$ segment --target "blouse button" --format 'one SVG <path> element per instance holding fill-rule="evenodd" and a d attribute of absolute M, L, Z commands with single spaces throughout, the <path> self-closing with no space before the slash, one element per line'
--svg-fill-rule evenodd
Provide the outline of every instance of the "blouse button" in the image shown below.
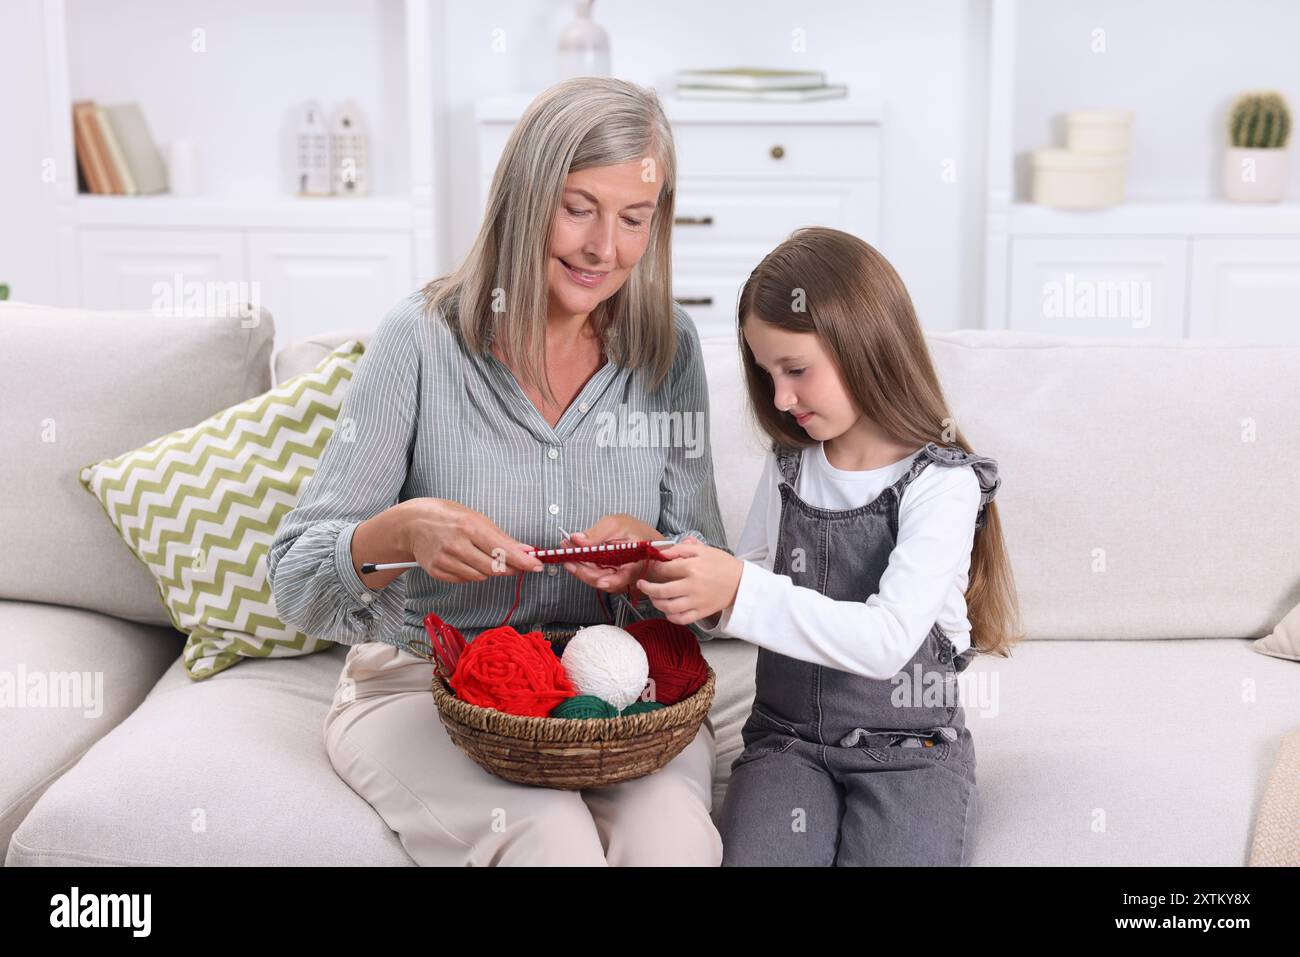
<path fill-rule="evenodd" d="M 361 601 L 366 604 L 372 603 L 374 599 L 373 593 L 367 592 L 361 596 Z"/>
<path fill-rule="evenodd" d="M 584 413 L 589 410 L 589 405 L 586 401 L 579 403 L 579 411 Z"/>
<path fill-rule="evenodd" d="M 552 564 L 548 564 L 546 567 L 546 573 L 550 576 L 554 576 L 558 573 L 558 569 L 556 565 Z"/>
<path fill-rule="evenodd" d="M 547 455 L 551 459 L 556 459 L 559 453 L 557 448 L 552 447 L 548 449 Z"/>
<path fill-rule="evenodd" d="M 558 504 L 552 503 L 548 506 L 548 510 L 550 514 L 554 515 L 558 514 L 559 509 Z"/>

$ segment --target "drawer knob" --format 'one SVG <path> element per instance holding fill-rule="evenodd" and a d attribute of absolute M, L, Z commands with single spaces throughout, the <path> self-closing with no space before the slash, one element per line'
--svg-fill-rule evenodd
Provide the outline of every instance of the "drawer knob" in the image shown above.
<path fill-rule="evenodd" d="M 784 147 L 778 144 L 771 147 L 770 152 L 771 158 L 779 160 L 785 155 Z"/>

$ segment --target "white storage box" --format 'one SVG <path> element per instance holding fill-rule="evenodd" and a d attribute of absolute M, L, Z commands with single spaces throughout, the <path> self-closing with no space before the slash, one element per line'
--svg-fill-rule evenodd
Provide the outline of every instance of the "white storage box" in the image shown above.
<path fill-rule="evenodd" d="M 1032 153 L 1032 201 L 1038 204 L 1066 208 L 1099 208 L 1123 202 L 1127 162 L 1127 153 L 1080 153 L 1058 148 L 1043 148 Z"/>
<path fill-rule="evenodd" d="M 1130 145 L 1130 134 L 1134 113 L 1128 110 L 1077 110 L 1066 113 L 1066 146 L 1071 152 L 1092 153 L 1127 153 Z"/>

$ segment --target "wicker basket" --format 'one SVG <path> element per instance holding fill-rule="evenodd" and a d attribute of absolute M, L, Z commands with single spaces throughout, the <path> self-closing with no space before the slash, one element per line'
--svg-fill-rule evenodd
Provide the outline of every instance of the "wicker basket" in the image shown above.
<path fill-rule="evenodd" d="M 640 714 L 613 718 L 575 719 L 518 716 L 471 704 L 455 697 L 439 661 L 429 655 L 435 666 L 432 691 L 442 722 L 454 743 L 482 768 L 504 779 L 522 784 L 566 790 L 600 787 L 638 778 L 657 771 L 682 751 L 695 737 L 713 702 L 716 676 L 710 667 L 705 683 L 689 697 L 670 706 Z M 570 638 L 575 632 L 543 632 L 543 637 L 551 643 Z"/>

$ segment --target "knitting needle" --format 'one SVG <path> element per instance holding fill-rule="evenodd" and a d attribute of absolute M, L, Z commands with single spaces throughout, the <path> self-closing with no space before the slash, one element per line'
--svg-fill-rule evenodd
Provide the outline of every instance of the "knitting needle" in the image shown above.
<path fill-rule="evenodd" d="M 577 556 L 614 550 L 635 543 L 621 542 L 582 547 L 530 550 L 525 553 L 536 557 L 545 556 Z M 418 562 L 382 563 L 361 563 L 360 570 L 363 575 L 378 571 L 420 567 Z M 666 548 L 675 544 L 670 540 L 661 540 L 648 543 L 657 548 Z"/>

